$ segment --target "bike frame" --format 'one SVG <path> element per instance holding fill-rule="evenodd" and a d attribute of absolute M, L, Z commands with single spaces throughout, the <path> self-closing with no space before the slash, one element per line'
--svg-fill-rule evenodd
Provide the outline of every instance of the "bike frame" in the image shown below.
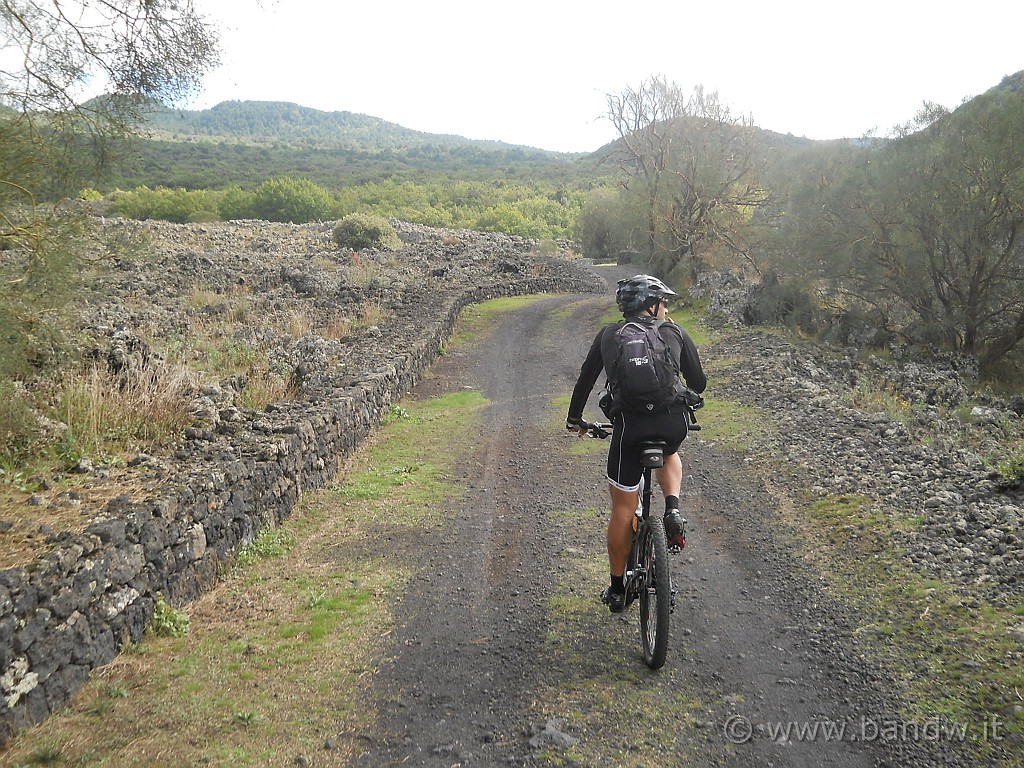
<path fill-rule="evenodd" d="M 627 586 L 627 595 L 630 594 L 630 585 L 634 585 L 645 576 L 643 566 L 639 560 L 639 545 L 643 535 L 650 522 L 650 513 L 653 496 L 652 467 L 644 466 L 638 498 L 638 506 L 633 525 L 632 543 L 624 577 L 624 581 Z"/>

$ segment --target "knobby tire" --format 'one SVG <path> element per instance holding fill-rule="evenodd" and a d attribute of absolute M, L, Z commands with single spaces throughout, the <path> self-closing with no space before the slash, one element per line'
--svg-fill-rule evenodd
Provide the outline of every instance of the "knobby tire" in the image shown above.
<path fill-rule="evenodd" d="M 671 606 L 671 581 L 669 567 L 667 537 L 662 518 L 653 514 L 648 519 L 644 538 L 641 543 L 640 562 L 646 573 L 645 583 L 640 587 L 640 626 L 645 663 L 652 669 L 659 669 L 664 665 L 667 655 Z"/>

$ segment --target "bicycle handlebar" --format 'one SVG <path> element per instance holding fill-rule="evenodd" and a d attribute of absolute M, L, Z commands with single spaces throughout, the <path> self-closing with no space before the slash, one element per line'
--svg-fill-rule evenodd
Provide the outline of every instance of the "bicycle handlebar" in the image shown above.
<path fill-rule="evenodd" d="M 609 423 L 592 423 L 581 420 L 578 426 L 579 429 L 584 430 L 587 435 L 592 438 L 605 439 L 611 436 L 611 432 L 613 425 Z M 694 393 L 695 401 L 686 403 L 687 411 L 688 431 L 697 431 L 701 430 L 701 426 L 697 421 L 695 412 L 704 406 L 704 399 Z"/>
<path fill-rule="evenodd" d="M 582 422 L 580 425 L 581 428 L 586 430 L 588 436 L 592 438 L 602 439 L 606 439 L 611 436 L 612 423 L 594 423 Z"/>

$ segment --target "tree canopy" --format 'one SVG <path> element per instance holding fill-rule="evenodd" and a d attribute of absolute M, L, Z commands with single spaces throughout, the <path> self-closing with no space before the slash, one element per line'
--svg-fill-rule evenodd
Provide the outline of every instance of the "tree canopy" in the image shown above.
<path fill-rule="evenodd" d="M 1021 128 L 1024 124 L 1024 100 L 1012 80 L 951 112 L 927 104 L 917 119 L 903 127 L 892 140 L 868 147 L 836 147 L 814 153 L 802 182 L 793 187 L 781 234 L 800 266 L 789 271 L 817 277 L 829 286 L 838 310 L 855 313 L 890 336 L 976 355 L 984 366 L 990 366 L 1024 341 L 1024 147 L 1021 143 Z"/>
<path fill-rule="evenodd" d="M 197 13 L 191 0 L 0 0 L 0 183 L 0 246 L 10 254 L 0 262 L 0 298 L 8 331 L 0 339 L 0 374 L 24 371 L 30 358 L 35 362 L 45 358 L 58 335 L 53 332 L 63 301 L 74 289 L 77 231 L 70 207 L 40 202 L 59 202 L 68 191 L 78 188 L 108 161 L 114 138 L 131 133 L 146 108 L 155 100 L 174 101 L 192 92 L 204 72 L 217 61 L 217 37 Z"/>

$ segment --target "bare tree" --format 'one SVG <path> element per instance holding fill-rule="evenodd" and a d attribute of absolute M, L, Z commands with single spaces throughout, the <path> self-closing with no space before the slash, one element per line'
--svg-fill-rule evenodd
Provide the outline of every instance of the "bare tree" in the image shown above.
<path fill-rule="evenodd" d="M 743 225 L 753 209 L 769 203 L 769 193 L 756 182 L 756 133 L 750 117 L 735 118 L 715 93 L 707 93 L 698 85 L 689 96 L 663 77 L 654 77 L 633 88 L 607 96 L 607 115 L 619 136 L 610 159 L 618 164 L 624 176 L 623 188 L 643 196 L 646 222 L 646 247 L 651 263 L 666 274 L 681 263 L 688 262 L 692 271 L 700 265 L 700 245 L 713 242 L 746 257 L 748 249 L 742 237 Z"/>
<path fill-rule="evenodd" d="M 174 104 L 195 91 L 204 72 L 218 62 L 217 35 L 203 23 L 191 0 L 0 0 L 0 103 L 14 111 L 5 124 L 20 123 L 22 135 L 50 143 L 74 144 L 77 155 L 86 147 L 101 162 L 109 144 L 103 139 L 131 132 L 135 122 L 154 101 Z M 64 153 L 45 152 L 39 160 L 46 162 L 50 175 L 66 171 Z M 104 98 L 90 99 L 101 92 Z"/>
<path fill-rule="evenodd" d="M 1004 101 L 986 98 L 913 138 L 912 153 L 917 160 L 912 173 L 904 173 L 902 178 L 911 182 L 904 198 L 908 231 L 904 250 L 910 263 L 917 263 L 928 281 L 921 293 L 926 294 L 928 315 L 918 309 L 920 316 L 931 319 L 965 351 L 977 355 L 983 366 L 990 366 L 1024 341 L 1024 154 L 1019 141 L 1020 120 L 1024 115 L 1024 100 L 1009 98 Z"/>

